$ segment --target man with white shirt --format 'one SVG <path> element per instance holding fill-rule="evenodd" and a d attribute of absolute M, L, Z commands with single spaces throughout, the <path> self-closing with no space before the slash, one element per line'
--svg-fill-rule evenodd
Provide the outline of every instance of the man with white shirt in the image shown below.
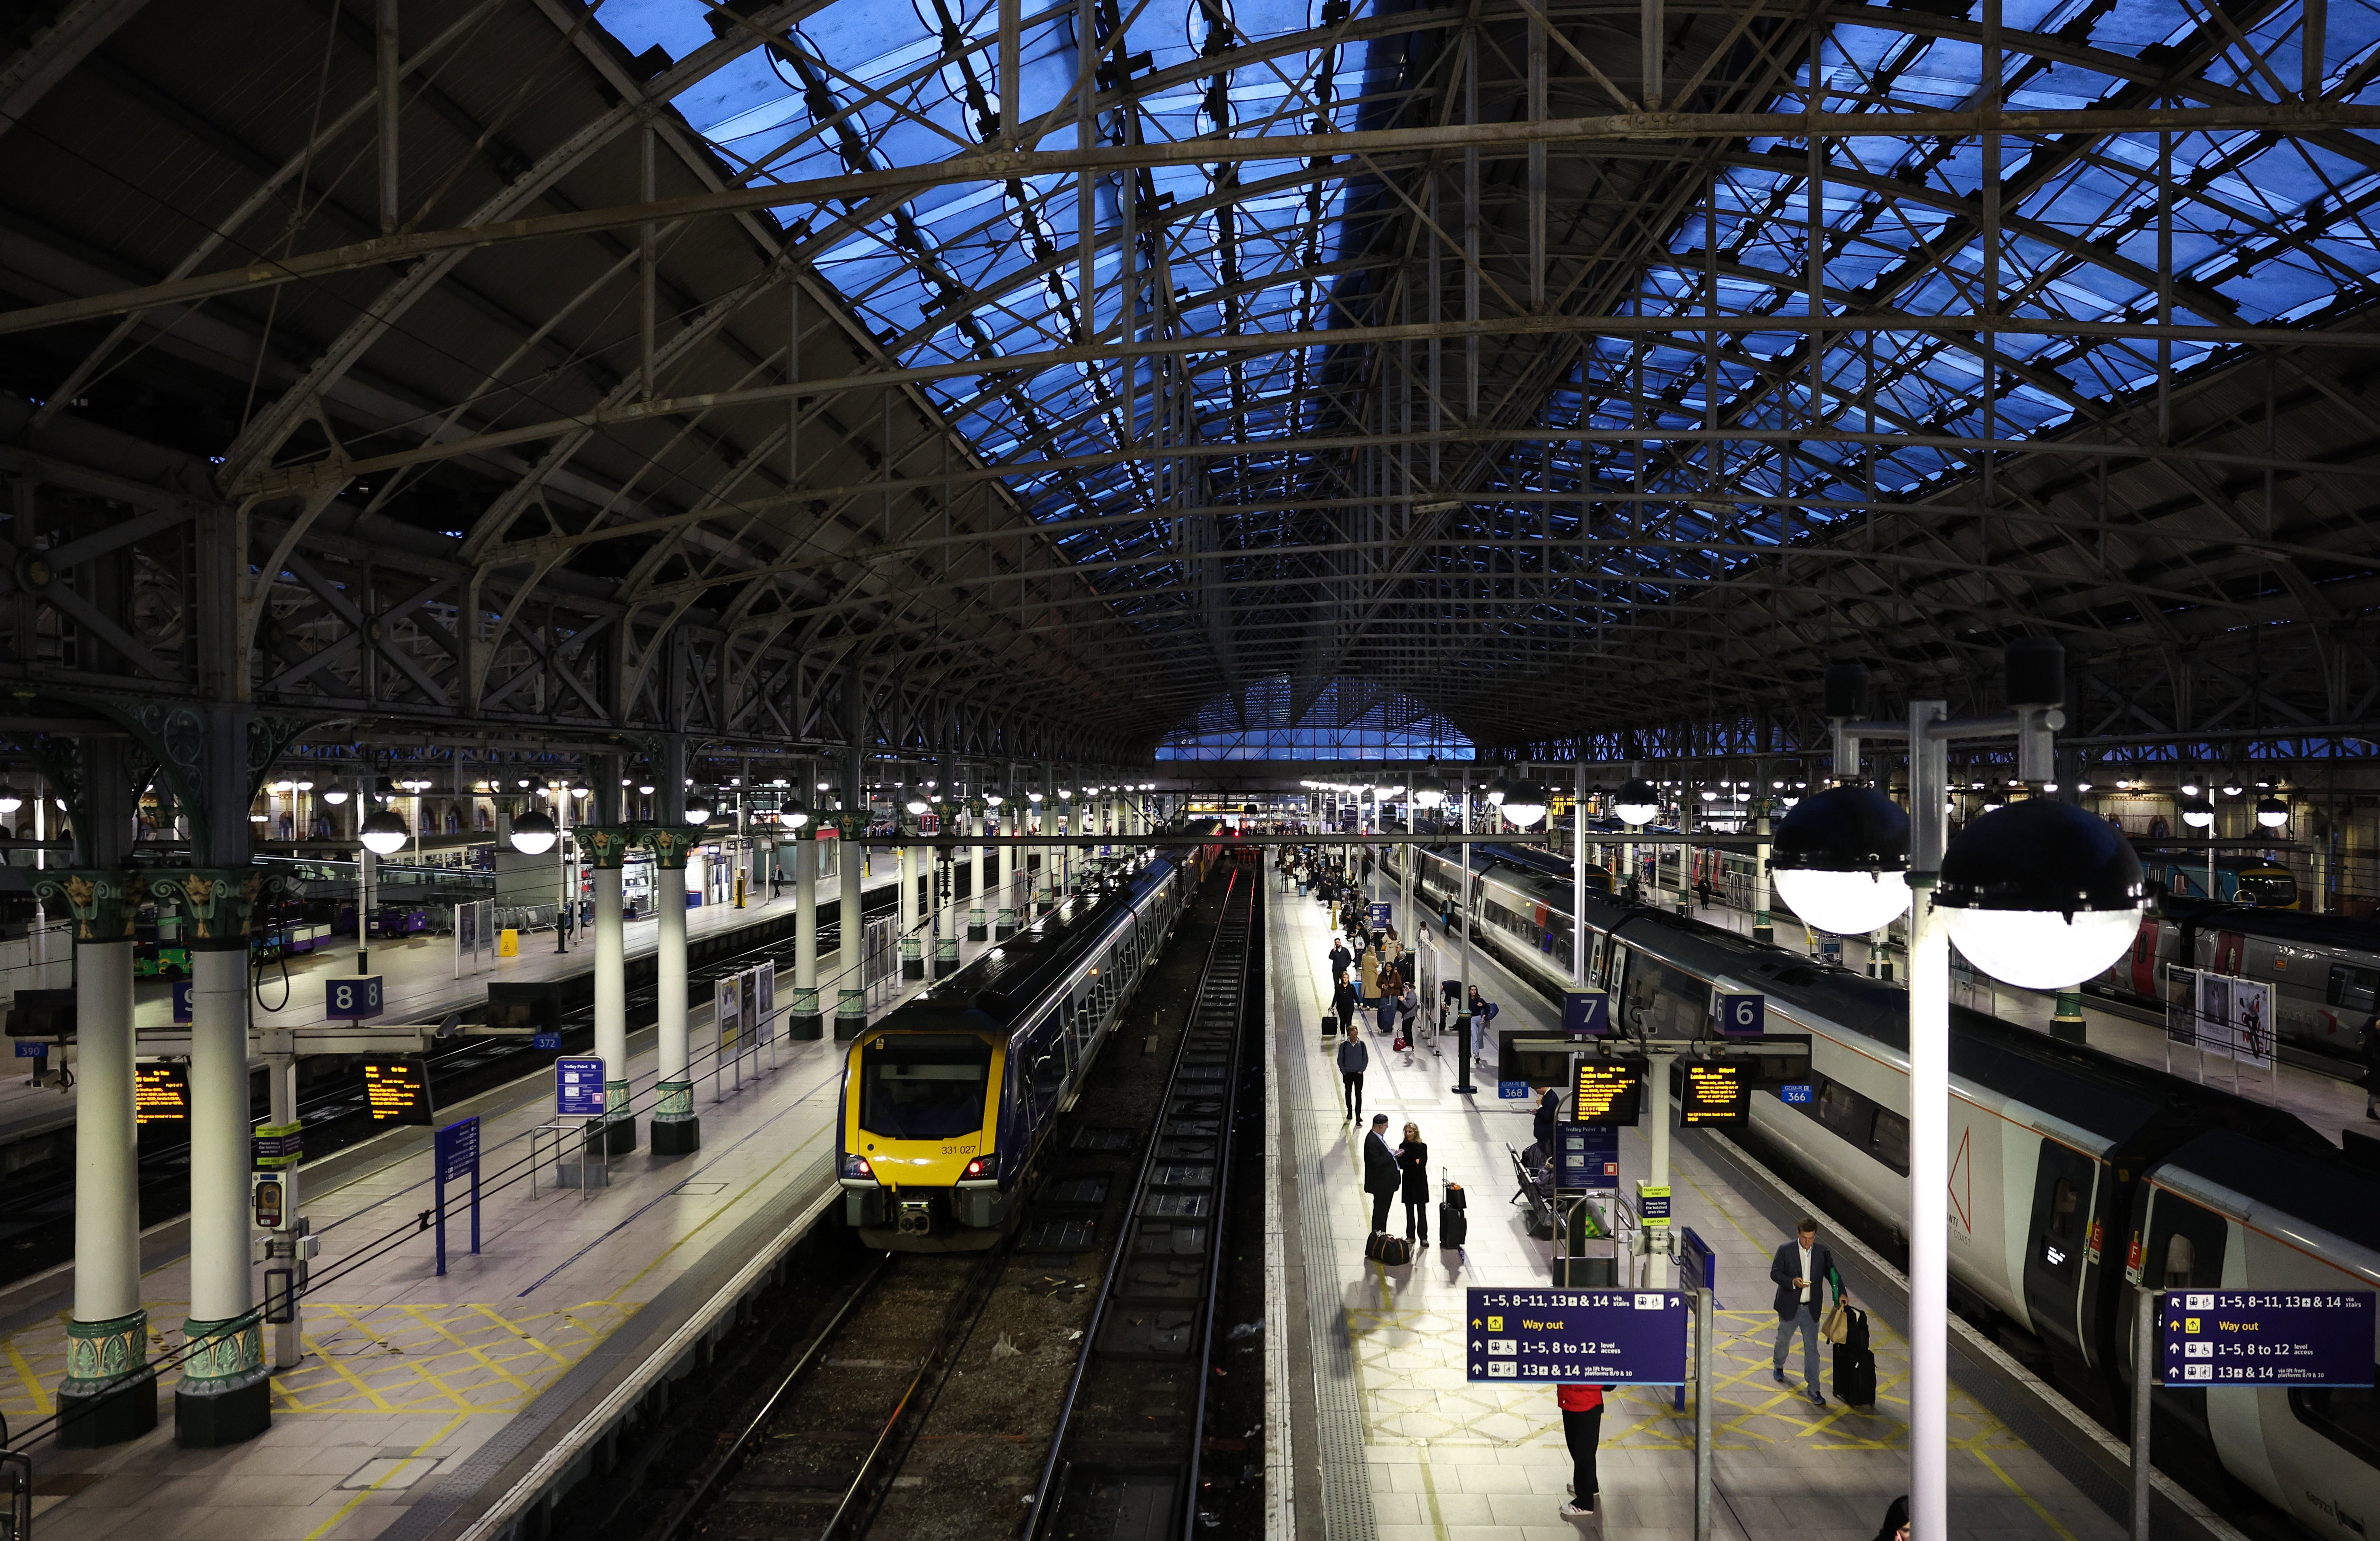
<path fill-rule="evenodd" d="M 1805 1216 L 1797 1222 L 1795 1240 L 1779 1246 L 1772 1262 L 1771 1277 L 1776 1285 L 1773 1304 L 1779 1321 L 1773 1352 L 1773 1378 L 1779 1384 L 1790 1384 L 1784 1367 L 1794 1333 L 1799 1330 L 1803 1336 L 1806 1392 L 1813 1403 L 1823 1408 L 1818 1351 L 1819 1314 L 1826 1287 L 1830 1280 L 1838 1301 L 1842 1295 L 1841 1282 L 1829 1249 L 1818 1241 L 1815 1219 Z"/>

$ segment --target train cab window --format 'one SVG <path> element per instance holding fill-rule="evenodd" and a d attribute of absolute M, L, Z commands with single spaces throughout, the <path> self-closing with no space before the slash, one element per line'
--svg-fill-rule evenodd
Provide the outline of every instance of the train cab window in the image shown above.
<path fill-rule="evenodd" d="M 2380 971 L 2336 963 L 2330 969 L 2325 992 L 2326 1003 L 2354 1012 L 2370 1013 L 2380 1010 Z"/>
<path fill-rule="evenodd" d="M 976 1132 L 982 1127 L 991 1050 L 984 1040 L 966 1037 L 917 1035 L 876 1039 L 863 1051 L 860 1128 L 888 1140 L 943 1139 Z"/>
<path fill-rule="evenodd" d="M 2257 868 L 2240 871 L 2236 880 L 2236 896 L 2240 903 L 2267 907 L 2288 908 L 2294 905 L 2299 898 L 2295 876 L 2284 868 Z"/>
<path fill-rule="evenodd" d="M 2369 1388 L 2316 1388 L 2290 1389 L 2289 1396 L 2289 1408 L 2299 1421 L 2370 1466 L 2380 1467 L 2380 1392 Z"/>

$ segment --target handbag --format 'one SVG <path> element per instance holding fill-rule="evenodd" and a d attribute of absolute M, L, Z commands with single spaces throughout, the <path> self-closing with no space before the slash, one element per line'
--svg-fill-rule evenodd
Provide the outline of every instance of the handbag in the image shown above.
<path fill-rule="evenodd" d="M 1841 1295 L 1838 1295 L 1833 1304 L 1828 1311 L 1820 1323 L 1820 1336 L 1831 1344 L 1844 1344 L 1851 1337 L 1851 1310 Z"/>

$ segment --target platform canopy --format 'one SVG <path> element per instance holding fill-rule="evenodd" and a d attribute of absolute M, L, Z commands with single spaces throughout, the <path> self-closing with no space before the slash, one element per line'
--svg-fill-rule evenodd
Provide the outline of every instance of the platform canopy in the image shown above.
<path fill-rule="evenodd" d="M 2073 731 L 2111 740 L 2282 728 L 2314 739 L 2373 719 L 2380 670 L 2359 623 L 2374 598 L 2374 204 L 2380 192 L 2380 11 L 2360 0 L 229 0 L 199 7 L 63 0 L 0 50 L 0 467 L 30 486 L 18 552 L 76 542 L 75 561 L 19 577 L 18 664 L 83 650 L 128 691 L 175 696 L 218 666 L 256 703 L 480 732 L 693 729 L 749 739 L 1123 758 L 1276 726 L 1342 699 L 1399 740 L 1555 757 L 1809 743 L 1823 665 L 1864 659 L 1887 688 L 1992 706 L 2005 642 L 2044 633 L 2068 644 Z M 205 549 L 241 594 L 222 660 L 202 659 Z"/>

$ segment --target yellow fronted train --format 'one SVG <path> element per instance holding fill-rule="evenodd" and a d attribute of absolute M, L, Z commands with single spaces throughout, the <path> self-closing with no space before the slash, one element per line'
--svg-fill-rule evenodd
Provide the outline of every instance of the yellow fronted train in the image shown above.
<path fill-rule="evenodd" d="M 838 1116 L 840 1177 L 848 1221 L 868 1246 L 919 1253 L 988 1248 L 1014 1217 L 1026 1179 L 1177 919 L 1190 904 L 1219 847 L 1202 845 L 1153 857 L 1068 899 L 1044 917 L 865 1029 L 849 1043 Z"/>

